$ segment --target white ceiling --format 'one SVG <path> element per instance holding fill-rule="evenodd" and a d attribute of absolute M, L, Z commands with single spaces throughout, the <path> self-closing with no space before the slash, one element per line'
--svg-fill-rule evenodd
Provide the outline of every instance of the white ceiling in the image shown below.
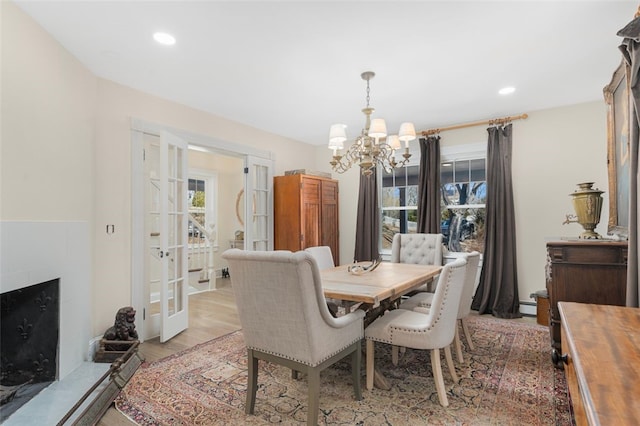
<path fill-rule="evenodd" d="M 633 18 L 638 1 L 438 1 L 317 1 L 76 1 L 15 1 L 26 12 L 96 75 L 152 94 L 290 138 L 312 144 L 326 144 L 331 123 L 346 123 L 349 136 L 355 136 L 364 125 L 365 85 L 359 74 L 370 69 L 377 74 L 371 82 L 371 104 L 376 110 L 375 116 L 385 118 L 390 132 L 396 132 L 402 121 L 413 121 L 419 130 L 602 99 L 602 88 L 608 83 L 621 58 L 617 47 L 622 40 L 615 34 Z M 155 31 L 171 32 L 178 40 L 174 47 L 159 46 L 151 37 Z M 516 86 L 516 93 L 505 97 L 496 93 L 503 86 Z"/>

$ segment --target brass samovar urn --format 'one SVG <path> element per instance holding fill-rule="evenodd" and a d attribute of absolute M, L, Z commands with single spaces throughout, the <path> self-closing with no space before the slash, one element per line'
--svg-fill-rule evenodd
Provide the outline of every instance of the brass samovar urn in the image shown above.
<path fill-rule="evenodd" d="M 592 188 L 593 182 L 578 183 L 579 188 L 571 194 L 572 200 L 576 215 L 566 215 L 566 219 L 563 224 L 574 223 L 578 223 L 586 230 L 578 237 L 582 239 L 598 239 L 602 238 L 599 234 L 594 231 L 599 222 L 602 208 L 603 200 L 601 195 L 605 192 Z"/>

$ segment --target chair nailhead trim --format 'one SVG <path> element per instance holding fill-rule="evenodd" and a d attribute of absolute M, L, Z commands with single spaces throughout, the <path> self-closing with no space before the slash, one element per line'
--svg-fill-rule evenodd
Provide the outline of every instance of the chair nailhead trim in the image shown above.
<path fill-rule="evenodd" d="M 324 358 L 320 360 L 315 364 L 311 364 L 305 361 L 297 359 L 293 357 L 276 352 L 272 351 L 267 351 L 258 347 L 248 346 L 247 349 L 250 349 L 265 353 L 294 361 L 306 365 L 313 367 L 318 365 L 337 354 L 351 345 L 361 340 L 362 339 L 357 339 L 342 347 L 342 348 L 331 353 Z"/>

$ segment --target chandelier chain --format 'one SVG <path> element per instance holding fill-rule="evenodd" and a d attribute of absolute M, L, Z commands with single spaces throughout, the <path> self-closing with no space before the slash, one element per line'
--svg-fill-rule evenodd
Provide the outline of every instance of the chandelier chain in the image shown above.
<path fill-rule="evenodd" d="M 367 79 L 366 96 L 366 108 L 369 108 L 370 104 L 370 88 L 369 79 Z"/>

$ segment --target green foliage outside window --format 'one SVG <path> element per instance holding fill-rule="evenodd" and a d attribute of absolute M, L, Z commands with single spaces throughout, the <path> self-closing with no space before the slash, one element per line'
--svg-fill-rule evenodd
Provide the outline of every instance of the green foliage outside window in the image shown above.
<path fill-rule="evenodd" d="M 195 207 L 205 207 L 205 195 L 204 191 L 196 191 L 194 194 L 192 201 L 192 206 Z"/>

